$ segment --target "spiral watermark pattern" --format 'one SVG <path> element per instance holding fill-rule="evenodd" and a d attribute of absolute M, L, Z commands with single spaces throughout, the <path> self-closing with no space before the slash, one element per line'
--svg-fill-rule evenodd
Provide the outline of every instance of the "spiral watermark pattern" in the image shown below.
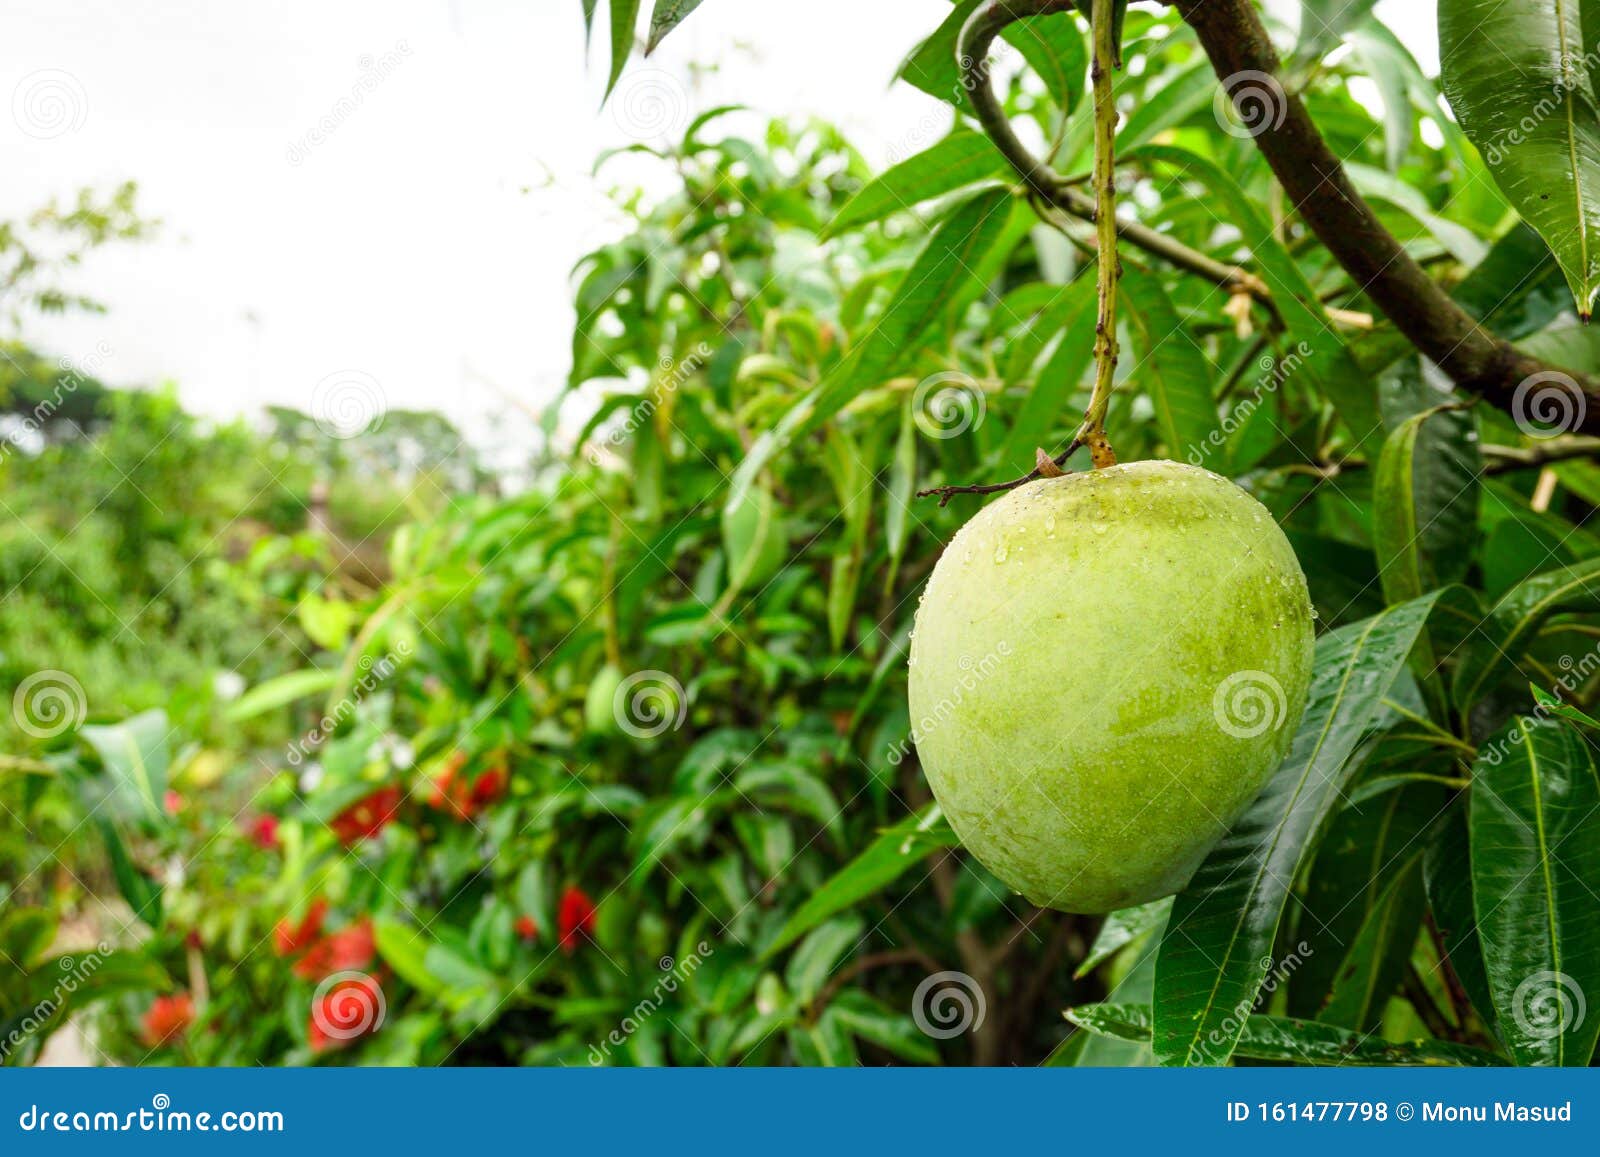
<path fill-rule="evenodd" d="M 647 68 L 634 71 L 622 77 L 610 100 L 613 119 L 619 128 L 631 139 L 642 142 L 674 136 L 686 125 L 688 114 L 688 96 L 681 82 L 673 74 L 661 69 Z"/>
<path fill-rule="evenodd" d="M 687 715 L 686 693 L 682 685 L 668 673 L 653 669 L 633 673 L 621 681 L 613 695 L 613 714 L 621 730 L 635 738 L 648 739 L 681 727 Z"/>
<path fill-rule="evenodd" d="M 50 739 L 77 728 L 85 721 L 87 708 L 85 693 L 80 683 L 68 673 L 47 668 L 27 676 L 15 689 L 12 705 L 14 722 L 21 731 L 37 739 Z"/>
<path fill-rule="evenodd" d="M 24 134 L 42 140 L 54 139 L 79 130 L 86 121 L 88 110 L 87 93 L 76 77 L 62 70 L 46 69 L 27 74 L 17 85 L 12 93 L 12 113 L 14 121 Z"/>
<path fill-rule="evenodd" d="M 955 438 L 981 425 L 986 413 L 986 401 L 981 386 L 969 375 L 953 370 L 933 375 L 920 381 L 913 392 L 912 407 L 913 417 L 920 430 L 929 437 L 941 440 Z"/>
<path fill-rule="evenodd" d="M 1572 977 L 1562 972 L 1545 970 L 1533 973 L 1523 980 L 1514 991 L 1512 1013 L 1515 1024 L 1526 1037 L 1542 1040 L 1550 1040 L 1581 1027 L 1586 1015 L 1586 999 L 1581 985 Z"/>
<path fill-rule="evenodd" d="M 355 969 L 333 972 L 319 983 L 312 996 L 312 1023 L 327 1039 L 339 1041 L 350 1041 L 377 1031 L 386 1017 L 386 1002 L 381 985 L 369 974 Z"/>
<path fill-rule="evenodd" d="M 317 427 L 328 436 L 339 439 L 349 439 L 377 430 L 381 425 L 386 409 L 386 400 L 382 389 L 376 378 L 362 371 L 346 369 L 325 376 L 313 387 L 310 412 Z"/>
<path fill-rule="evenodd" d="M 935 1039 L 948 1039 L 981 1028 L 986 1016 L 986 1001 L 982 988 L 971 975 L 958 971 L 942 971 L 926 977 L 914 990 L 911 1014 L 914 1022 L 923 1033 Z"/>
<path fill-rule="evenodd" d="M 1250 739 L 1281 727 L 1288 716 L 1287 700 L 1281 684 L 1269 673 L 1257 670 L 1246 670 L 1232 673 L 1218 685 L 1213 696 L 1213 713 L 1218 726 L 1227 734 L 1238 739 Z"/>
<path fill-rule="evenodd" d="M 1514 422 L 1525 435 L 1535 438 L 1550 438 L 1576 430 L 1581 426 L 1586 416 L 1587 401 L 1584 392 L 1574 378 L 1560 371 L 1548 370 L 1530 375 L 1520 382 L 1513 395 L 1511 411 Z"/>
<path fill-rule="evenodd" d="M 1245 70 L 1230 75 L 1223 80 L 1213 99 L 1213 109 L 1216 121 L 1223 131 L 1237 138 L 1254 138 L 1265 132 L 1281 128 L 1287 113 L 1287 96 L 1280 82 L 1272 75 L 1256 70 Z"/>

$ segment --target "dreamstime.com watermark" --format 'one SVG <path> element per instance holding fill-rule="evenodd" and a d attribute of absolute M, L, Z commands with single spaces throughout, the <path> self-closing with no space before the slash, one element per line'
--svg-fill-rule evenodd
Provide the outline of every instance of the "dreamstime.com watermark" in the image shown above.
<path fill-rule="evenodd" d="M 1281 127 L 1287 115 L 1288 98 L 1280 82 L 1270 74 L 1255 70 L 1245 70 L 1231 74 L 1222 80 L 1214 95 L 1213 110 L 1216 123 L 1225 133 L 1241 139 L 1252 138 Z"/>
<path fill-rule="evenodd" d="M 1285 693 L 1279 681 L 1269 673 L 1257 670 L 1243 670 L 1229 675 L 1218 684 L 1214 691 L 1212 705 L 1215 722 L 1222 731 L 1235 739 L 1250 739 L 1281 728 L 1288 717 L 1288 707 Z"/>
<path fill-rule="evenodd" d="M 1513 1020 L 1523 1035 L 1540 1040 L 1552 1040 L 1581 1027 L 1586 1017 L 1587 1006 L 1583 987 L 1571 976 L 1563 972 L 1546 970 L 1532 973 L 1522 981 L 1514 991 L 1512 1005 Z"/>
<path fill-rule="evenodd" d="M 639 68 L 622 75 L 608 101 L 614 122 L 625 135 L 638 142 L 647 142 L 673 136 L 684 127 L 688 119 L 688 95 L 681 81 L 671 73 L 658 68 Z"/>
<path fill-rule="evenodd" d="M 16 449 L 31 451 L 43 447 L 42 428 L 59 413 L 67 399 L 76 393 L 112 354 L 112 346 L 102 341 L 96 344 L 91 355 L 77 364 L 64 357 L 59 360 L 55 385 L 49 396 L 41 400 L 25 413 L 8 415 L 5 421 L 4 433 L 0 435 L 0 462 Z"/>
<path fill-rule="evenodd" d="M 1275 992 L 1315 952 L 1307 942 L 1302 940 L 1277 963 L 1269 956 L 1261 958 L 1260 967 L 1264 977 L 1260 986 L 1248 999 L 1240 1001 L 1219 1026 L 1207 1035 L 1207 1042 L 1214 1048 L 1223 1048 L 1237 1038 L 1248 1018 L 1256 1007 Z"/>
<path fill-rule="evenodd" d="M 353 683 L 349 692 L 326 714 L 298 739 L 291 742 L 285 754 L 289 764 L 297 767 L 324 742 L 338 731 L 354 714 L 361 701 L 390 677 L 398 669 L 400 662 L 411 654 L 410 643 L 402 639 L 392 651 L 375 660 L 364 654 L 357 664 L 361 673 Z"/>
<path fill-rule="evenodd" d="M 707 343 L 702 341 L 690 352 L 676 361 L 669 357 L 662 357 L 659 362 L 655 388 L 638 401 L 628 412 L 624 419 L 611 427 L 602 439 L 589 445 L 588 456 L 592 464 L 600 465 L 607 450 L 615 450 L 635 434 L 640 427 L 654 416 L 664 398 L 676 392 L 700 369 L 711 356 L 713 351 Z"/>
<path fill-rule="evenodd" d="M 87 714 L 86 696 L 82 685 L 69 673 L 54 669 L 46 669 L 29 674 L 16 686 L 12 699 L 12 718 L 18 729 L 33 738 L 47 740 L 76 729 L 85 721 Z"/>
<path fill-rule="evenodd" d="M 1554 685 L 1549 689 L 1559 701 L 1569 698 L 1600 670 L 1600 647 L 1585 652 L 1578 660 L 1567 654 L 1561 655 L 1555 662 Z M 1495 768 L 1510 754 L 1511 750 L 1526 742 L 1527 729 L 1518 723 L 1495 742 L 1478 748 L 1477 758 Z M 1553 705 L 1540 701 L 1522 717 L 1546 722 L 1554 714 Z"/>
<path fill-rule="evenodd" d="M 1537 439 L 1547 439 L 1578 430 L 1586 418 L 1587 400 L 1583 389 L 1573 377 L 1558 370 L 1546 370 L 1529 375 L 1519 383 L 1513 394 L 1511 410 L 1514 422 L 1524 435 Z"/>
<path fill-rule="evenodd" d="M 913 392 L 912 415 L 919 429 L 930 438 L 948 440 L 980 427 L 986 414 L 986 400 L 982 387 L 972 376 L 958 371 L 946 371 L 929 376 L 918 383 Z"/>
<path fill-rule="evenodd" d="M 15 87 L 12 94 L 12 114 L 14 122 L 23 133 L 38 140 L 51 140 L 78 131 L 87 120 L 89 105 L 86 91 L 75 75 L 59 69 L 42 69 L 24 76 Z"/>
<path fill-rule="evenodd" d="M 1590 76 L 1600 71 L 1600 45 L 1581 55 L 1562 52 L 1557 61 L 1560 77 L 1550 88 L 1549 95 L 1540 98 L 1516 123 L 1485 143 L 1479 143 L 1479 152 L 1489 166 L 1496 167 L 1504 161 L 1509 150 L 1520 146 L 1530 139 L 1544 121 L 1555 115 L 1567 115 L 1568 93 L 1575 93 L 1586 103 L 1593 99 L 1589 96 Z"/>
<path fill-rule="evenodd" d="M 966 696 L 994 674 L 1014 651 L 1008 641 L 999 641 L 994 650 L 975 661 L 969 656 L 962 656 L 957 662 L 961 672 L 950 692 L 919 720 L 915 720 L 906 738 L 893 745 L 887 753 L 888 763 L 897 767 L 917 743 L 925 739 L 954 716 Z"/>
<path fill-rule="evenodd" d="M 97 972 L 113 948 L 102 940 L 94 949 L 79 956 L 65 955 L 58 958 L 57 965 L 62 974 L 52 987 L 50 994 L 44 997 L 19 1018 L 13 1020 L 5 1036 L 0 1039 L 0 1066 L 4 1063 L 37 1032 L 50 1024 L 75 992 Z"/>
<path fill-rule="evenodd" d="M 339 98 L 318 118 L 317 122 L 288 145 L 286 158 L 291 166 L 302 165 L 312 151 L 326 143 L 337 130 L 362 107 L 368 96 L 384 83 L 412 53 L 409 43 L 403 39 L 396 42 L 393 48 L 376 57 L 364 53 L 357 61 L 360 73 L 348 92 Z"/>
<path fill-rule="evenodd" d="M 620 682 L 613 695 L 612 705 L 614 718 L 621 730 L 636 739 L 648 739 L 681 727 L 687 715 L 688 705 L 685 689 L 675 677 L 663 671 L 651 669 L 632 673 Z"/>
<path fill-rule="evenodd" d="M 665 955 L 658 963 L 661 973 L 650 994 L 639 1001 L 601 1043 L 590 1047 L 588 1057 L 591 1066 L 600 1066 L 610 1059 L 613 1048 L 619 1048 L 663 1006 L 668 996 L 677 992 L 678 988 L 700 969 L 713 953 L 712 947 L 705 941 L 700 941 L 687 956 L 680 960 Z"/>
<path fill-rule="evenodd" d="M 1251 392 L 1230 409 L 1215 429 L 1199 444 L 1191 444 L 1186 451 L 1186 459 L 1190 465 L 1200 466 L 1215 452 L 1225 447 L 1229 439 L 1271 395 L 1275 394 L 1298 369 L 1313 351 L 1307 342 L 1301 341 L 1285 355 L 1264 354 L 1257 363 L 1260 373 Z"/>
<path fill-rule="evenodd" d="M 342 369 L 322 377 L 312 388 L 309 412 L 319 430 L 331 438 L 346 440 L 373 432 L 380 428 L 387 409 L 386 396 L 378 380 L 372 375 L 356 369 Z"/>
<path fill-rule="evenodd" d="M 19 1128 L 25 1133 L 178 1133 L 201 1132 L 281 1133 L 286 1131 L 284 1113 L 274 1110 L 226 1110 L 220 1113 L 172 1110 L 170 1095 L 159 1093 L 152 1097 L 150 1106 L 122 1112 L 103 1110 L 58 1110 L 33 1104 L 19 1115 Z"/>
<path fill-rule="evenodd" d="M 986 1019 L 986 1000 L 981 985 L 969 974 L 959 971 L 942 971 L 929 976 L 919 983 L 913 994 L 911 1016 L 918 1029 L 931 1038 L 942 1040 L 980 1029 Z"/>

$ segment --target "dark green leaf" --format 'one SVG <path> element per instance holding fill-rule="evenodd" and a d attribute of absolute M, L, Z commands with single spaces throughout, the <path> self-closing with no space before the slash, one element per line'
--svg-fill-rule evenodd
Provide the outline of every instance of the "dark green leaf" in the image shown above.
<path fill-rule="evenodd" d="M 1587 1066 L 1600 1033 L 1600 1020 L 1586 1006 L 1600 990 L 1600 922 L 1595 919 L 1595 897 L 1600 894 L 1600 783 L 1585 740 L 1565 721 L 1526 717 L 1515 720 L 1486 743 L 1474 765 L 1469 814 L 1472 879 L 1477 928 L 1499 1027 L 1517 1063 Z"/>
<path fill-rule="evenodd" d="M 702 0 L 657 0 L 652 13 L 645 51 L 646 57 L 693 11 L 699 6 Z"/>
<path fill-rule="evenodd" d="M 1007 162 L 984 135 L 969 130 L 959 129 L 935 145 L 895 165 L 869 183 L 850 199 L 826 228 L 823 236 L 832 236 L 888 216 L 1007 171 Z"/>

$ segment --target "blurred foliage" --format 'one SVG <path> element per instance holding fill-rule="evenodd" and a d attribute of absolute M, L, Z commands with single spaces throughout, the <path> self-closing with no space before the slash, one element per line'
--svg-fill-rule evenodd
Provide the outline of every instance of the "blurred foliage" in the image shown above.
<path fill-rule="evenodd" d="M 279 414 L 268 447 L 240 428 L 202 429 L 161 395 L 112 395 L 105 429 L 8 459 L 7 600 L 0 642 L 13 681 L 48 663 L 90 684 L 91 726 L 22 748 L 6 807 L 38 832 L 39 847 L 3 848 L 31 902 L 71 909 L 86 896 L 51 871 L 109 873 L 124 904 L 114 932 L 167 982 L 102 1000 L 95 1040 L 112 1058 L 147 1063 L 1151 1063 L 1162 1043 L 1159 973 L 1168 903 L 1101 921 L 1034 910 L 955 848 L 917 772 L 902 670 L 918 589 L 969 506 L 917 501 L 918 487 L 1011 477 L 1067 441 L 1084 404 L 1093 324 L 1088 231 L 1021 196 L 970 124 L 947 47 L 970 1 L 907 58 L 903 76 L 954 108 L 878 174 L 830 126 L 708 111 L 673 142 L 634 146 L 675 179 L 671 196 L 621 195 L 632 229 L 577 264 L 572 380 L 553 412 L 591 414 L 561 467 L 505 498 L 421 415 L 383 442 L 286 450 L 304 418 Z M 1468 865 L 1466 778 L 1501 774 L 1506 721 L 1534 709 L 1529 678 L 1562 694 L 1532 742 L 1587 792 L 1573 715 L 1594 697 L 1594 463 L 1576 458 L 1545 472 L 1517 457 L 1538 444 L 1503 416 L 1465 403 L 1419 363 L 1282 201 L 1251 141 L 1218 130 L 1210 68 L 1174 17 L 1131 9 L 1124 30 L 1124 200 L 1142 221 L 1219 260 L 1248 262 L 1272 282 L 1277 315 L 1126 250 L 1123 379 L 1108 428 L 1121 457 L 1183 458 L 1237 478 L 1280 519 L 1302 559 L 1325 630 L 1319 678 L 1349 675 L 1309 718 L 1331 736 L 1326 794 L 1296 807 L 1290 870 L 1270 912 L 1252 895 L 1237 925 L 1267 938 L 1235 961 L 1317 960 L 1276 980 L 1218 974 L 1243 994 L 1232 1039 L 1246 1058 L 1470 1063 L 1529 1055 L 1498 1013 L 1515 969 L 1500 951 L 1575 896 L 1516 896 L 1481 944 L 1460 881 L 1491 889 L 1503 865 Z M 1550 255 L 1517 223 L 1405 49 L 1370 17 L 1348 32 L 1355 51 L 1307 74 L 1310 109 L 1404 242 L 1486 323 L 1517 339 L 1555 341 L 1573 321 Z M 1089 163 L 1083 44 L 1076 16 L 1062 14 L 999 73 L 1010 110 L 1074 177 Z M 297 526 L 310 483 L 330 471 L 358 491 L 380 463 L 439 479 L 404 526 L 364 504 L 357 536 L 387 528 L 379 588 L 326 572 L 337 560 Z M 928 980 L 964 972 L 985 1003 L 964 1034 L 929 1032 Z M 195 672 L 240 671 L 251 689 L 227 704 L 176 675 L 187 657 Z M 338 976 L 374 1015 L 341 1027 L 326 1012 Z M 1231 900 L 1219 891 L 1181 896 L 1209 929 Z M 90 816 L 97 842 L 58 853 L 55 834 Z M 1508 823 L 1472 834 L 1479 845 L 1521 840 Z M 120 614 L 171 658 L 123 641 Z M 1378 102 L 1352 82 L 1382 71 Z M 1567 966 L 1600 964 L 1579 944 Z"/>

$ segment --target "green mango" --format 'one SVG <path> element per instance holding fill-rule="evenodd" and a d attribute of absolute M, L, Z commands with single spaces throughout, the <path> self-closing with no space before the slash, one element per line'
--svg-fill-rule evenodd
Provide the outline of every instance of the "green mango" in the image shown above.
<path fill-rule="evenodd" d="M 910 653 L 909 695 L 913 734 L 921 765 L 955 833 L 986 868 L 1035 904 L 1072 912 L 1100 913 L 1147 902 L 1178 891 L 1283 760 L 1303 712 L 1312 670 L 1313 613 L 1303 572 L 1285 536 L 1266 509 L 1232 482 L 1202 469 L 1169 461 L 1145 461 L 1036 481 L 1010 492 L 978 513 L 952 538 L 931 575 L 918 610 Z"/>

